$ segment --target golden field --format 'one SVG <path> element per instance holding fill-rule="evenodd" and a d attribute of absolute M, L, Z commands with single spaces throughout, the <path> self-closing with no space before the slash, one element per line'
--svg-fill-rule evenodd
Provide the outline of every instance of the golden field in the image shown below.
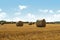
<path fill-rule="evenodd" d="M 3 24 L 5 25 L 0 25 L 0 40 L 60 40 L 60 24 L 46 24 L 46 27 L 36 27 L 36 25 L 35 24 L 31 25 L 26 24 L 25 23 L 23 27 L 17 27 L 16 24 Z"/>

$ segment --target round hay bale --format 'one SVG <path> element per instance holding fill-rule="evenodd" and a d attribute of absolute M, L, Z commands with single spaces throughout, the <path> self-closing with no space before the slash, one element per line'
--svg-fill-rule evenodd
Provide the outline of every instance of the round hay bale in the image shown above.
<path fill-rule="evenodd" d="M 1 25 L 4 25 L 4 22 L 1 22 Z"/>
<path fill-rule="evenodd" d="M 34 23 L 30 22 L 29 21 L 29 25 L 32 25 Z"/>
<path fill-rule="evenodd" d="M 32 23 L 35 24 L 35 22 Z"/>
<path fill-rule="evenodd" d="M 36 22 L 36 26 L 39 27 L 45 27 L 46 26 L 46 22 L 44 18 L 43 20 L 37 20 Z"/>
<path fill-rule="evenodd" d="M 22 21 L 18 21 L 16 24 L 16 26 L 23 26 L 23 22 Z"/>

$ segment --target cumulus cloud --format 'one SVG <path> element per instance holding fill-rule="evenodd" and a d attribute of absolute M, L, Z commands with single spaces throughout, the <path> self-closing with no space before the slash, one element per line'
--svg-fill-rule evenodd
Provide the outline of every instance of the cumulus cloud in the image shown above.
<path fill-rule="evenodd" d="M 4 19 L 9 22 L 11 21 L 16 22 L 20 21 L 24 21 L 22 18 L 18 17 L 12 17 L 14 18 L 10 18 L 6 19 L 8 18 Z"/>
<path fill-rule="evenodd" d="M 1 12 L 0 14 L 0 18 L 1 16 L 2 18 L 6 17 L 6 13 L 5 12 Z"/>
<path fill-rule="evenodd" d="M 29 14 L 28 12 L 27 17 L 32 18 L 34 18 L 35 20 L 35 15 L 34 15 L 30 13 Z"/>
<path fill-rule="evenodd" d="M 49 10 L 49 13 L 54 13 L 53 10 Z"/>
<path fill-rule="evenodd" d="M 27 8 L 27 6 L 21 5 L 19 5 L 19 8 L 22 10 Z"/>
<path fill-rule="evenodd" d="M 47 13 L 49 11 L 47 10 L 38 10 L 43 13 Z"/>
<path fill-rule="evenodd" d="M 0 9 L 0 13 L 2 10 L 3 9 Z"/>
<path fill-rule="evenodd" d="M 1 8 L 0 11 L 0 20 L 3 20 L 7 15 L 7 13 L 3 12 Z"/>
<path fill-rule="evenodd" d="M 42 13 L 55 13 L 53 12 L 55 11 L 46 9 L 44 10 L 38 10 Z"/>
<path fill-rule="evenodd" d="M 36 20 L 36 16 L 34 14 L 30 13 L 28 13 L 25 17 L 27 20 L 26 21 L 30 20 L 28 21 L 35 21 Z"/>
<path fill-rule="evenodd" d="M 25 21 L 19 17 L 15 17 L 11 20 L 16 21 Z"/>
<path fill-rule="evenodd" d="M 57 10 L 57 12 L 60 12 L 60 10 Z"/>
<path fill-rule="evenodd" d="M 47 23 L 48 22 L 60 21 L 60 14 L 55 14 L 53 15 L 49 15 L 39 18 L 42 19 L 46 19 Z"/>
<path fill-rule="evenodd" d="M 55 20 L 56 21 L 60 21 L 60 14 L 57 14 L 53 15 L 53 16 Z"/>
<path fill-rule="evenodd" d="M 13 15 L 17 16 L 21 15 L 21 12 L 15 12 L 15 14 Z"/>
<path fill-rule="evenodd" d="M 52 20 L 52 22 L 56 21 L 60 21 L 60 14 L 53 14 L 55 15 L 51 15 L 47 17 L 45 17 L 45 18 L 47 22 L 51 22 Z"/>
<path fill-rule="evenodd" d="M 52 15 L 51 16 L 45 17 L 47 23 L 48 22 L 54 22 L 54 19 Z"/>
<path fill-rule="evenodd" d="M 52 16 L 57 17 L 59 18 L 60 16 L 60 14 L 56 14 Z"/>
<path fill-rule="evenodd" d="M 21 12 L 18 11 L 17 13 L 16 11 L 11 19 L 7 19 L 10 21 L 14 21 L 15 22 L 20 21 L 24 21 L 22 17 Z"/>

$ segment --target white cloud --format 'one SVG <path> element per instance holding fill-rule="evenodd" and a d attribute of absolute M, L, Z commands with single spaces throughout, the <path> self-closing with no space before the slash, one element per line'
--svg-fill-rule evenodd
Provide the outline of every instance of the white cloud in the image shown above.
<path fill-rule="evenodd" d="M 29 13 L 24 17 L 28 20 L 25 21 L 35 21 L 36 20 L 36 16 L 34 15 L 35 14 Z"/>
<path fill-rule="evenodd" d="M 2 10 L 3 9 L 0 9 L 0 13 Z"/>
<path fill-rule="evenodd" d="M 48 10 L 38 10 L 43 13 L 48 13 Z"/>
<path fill-rule="evenodd" d="M 20 21 L 25 21 L 19 17 L 12 17 L 14 18 L 10 18 L 6 19 L 8 18 L 4 19 L 9 22 L 11 21 L 15 22 Z"/>
<path fill-rule="evenodd" d="M 4 20 L 7 16 L 7 13 L 3 12 L 1 8 L 0 11 L 0 20 Z"/>
<path fill-rule="evenodd" d="M 53 22 L 54 20 L 53 16 L 51 15 L 52 16 L 45 17 L 46 21 L 49 22 Z"/>
<path fill-rule="evenodd" d="M 56 14 L 52 16 L 56 17 L 60 18 L 60 14 Z"/>
<path fill-rule="evenodd" d="M 13 21 L 13 20 L 9 18 L 5 18 L 4 20 L 8 22 Z"/>
<path fill-rule="evenodd" d="M 60 21 L 60 14 L 57 14 L 53 15 L 53 16 L 55 20 L 56 21 Z"/>
<path fill-rule="evenodd" d="M 47 22 L 51 22 L 52 20 L 52 22 L 56 21 L 60 21 L 60 14 L 53 14 L 55 15 L 51 15 L 47 17 L 45 17 L 45 18 Z"/>
<path fill-rule="evenodd" d="M 34 15 L 30 13 L 29 13 L 26 15 L 30 18 L 34 18 L 35 20 L 35 15 Z"/>
<path fill-rule="evenodd" d="M 19 17 L 15 17 L 11 20 L 14 21 L 25 21 Z"/>
<path fill-rule="evenodd" d="M 49 10 L 49 13 L 54 13 L 53 10 Z"/>
<path fill-rule="evenodd" d="M 8 15 L 4 12 L 0 12 L 0 20 L 6 17 Z"/>
<path fill-rule="evenodd" d="M 57 10 L 57 12 L 60 12 L 60 10 Z"/>
<path fill-rule="evenodd" d="M 27 8 L 27 6 L 21 5 L 19 5 L 19 8 L 22 10 Z"/>
<path fill-rule="evenodd" d="M 14 15 L 16 16 L 21 15 L 21 12 L 16 12 Z"/>
<path fill-rule="evenodd" d="M 47 10 L 49 9 L 45 10 L 38 10 L 42 13 L 54 13 L 53 10 Z"/>
<path fill-rule="evenodd" d="M 44 10 L 45 13 L 49 12 L 47 11 L 49 10 Z"/>

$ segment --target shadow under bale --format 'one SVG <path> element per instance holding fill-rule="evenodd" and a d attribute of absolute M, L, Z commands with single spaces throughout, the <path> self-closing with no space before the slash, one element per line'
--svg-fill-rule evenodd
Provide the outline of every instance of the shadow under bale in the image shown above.
<path fill-rule="evenodd" d="M 36 22 L 36 26 L 39 27 L 45 27 L 46 26 L 46 22 L 44 18 L 43 20 L 37 20 Z"/>
<path fill-rule="evenodd" d="M 22 21 L 18 21 L 16 24 L 16 26 L 23 26 L 23 22 Z"/>

